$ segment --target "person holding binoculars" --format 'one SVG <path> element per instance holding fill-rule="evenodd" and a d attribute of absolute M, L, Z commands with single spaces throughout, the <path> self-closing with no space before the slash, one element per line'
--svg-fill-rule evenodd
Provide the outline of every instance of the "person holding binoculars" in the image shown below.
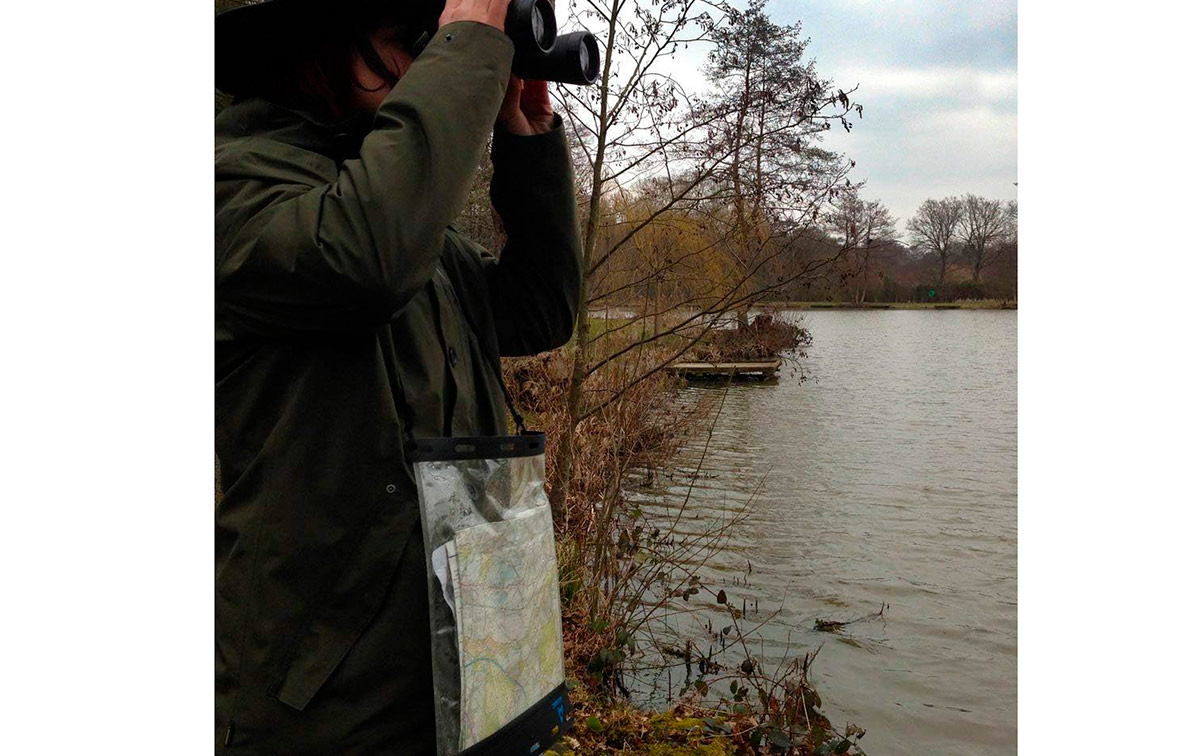
<path fill-rule="evenodd" d="M 223 754 L 433 754 L 434 725 L 426 571 L 416 490 L 405 444 L 414 436 L 496 436 L 508 433 L 499 356 L 535 354 L 567 343 L 577 315 L 582 272 L 571 164 L 561 119 L 552 109 L 545 77 L 584 85 L 594 80 L 599 56 L 590 35 L 557 35 L 547 0 L 352 0 L 268 0 L 217 15 L 217 86 L 236 98 L 216 119 L 216 445 L 226 495 L 216 511 L 216 750 Z M 504 226 L 507 241 L 498 260 L 449 226 L 465 203 L 489 136 L 492 140 L 492 202 Z"/>

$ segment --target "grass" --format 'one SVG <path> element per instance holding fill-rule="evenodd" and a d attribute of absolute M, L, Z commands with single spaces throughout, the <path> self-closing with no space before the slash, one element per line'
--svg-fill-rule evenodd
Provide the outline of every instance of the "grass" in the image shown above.
<path fill-rule="evenodd" d="M 613 316 L 609 318 L 589 316 L 589 330 L 591 335 L 595 337 L 616 329 L 621 326 L 628 324 L 632 318 L 620 317 Z"/>

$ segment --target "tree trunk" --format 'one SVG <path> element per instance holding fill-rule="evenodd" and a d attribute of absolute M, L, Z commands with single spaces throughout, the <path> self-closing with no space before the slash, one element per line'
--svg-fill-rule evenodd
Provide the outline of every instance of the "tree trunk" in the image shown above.
<path fill-rule="evenodd" d="M 590 326 L 588 309 L 590 269 L 598 236 L 603 170 L 608 124 L 608 99 L 613 47 L 616 33 L 616 2 L 614 2 L 609 24 L 600 92 L 600 126 L 597 138 L 597 148 L 593 167 L 588 217 L 584 233 L 582 256 L 583 273 L 572 354 L 573 362 L 567 393 L 567 408 L 569 422 L 558 442 L 556 450 L 556 466 L 550 492 L 550 500 L 553 518 L 556 523 L 564 523 L 566 515 L 565 503 L 573 469 L 575 453 L 575 431 L 585 412 L 583 405 L 583 386 L 590 358 Z"/>
<path fill-rule="evenodd" d="M 659 283 L 656 279 L 652 279 L 650 285 L 652 294 L 651 299 L 653 310 L 653 335 L 656 336 L 661 333 L 661 315 L 662 311 L 661 302 L 661 295 Z"/>
<path fill-rule="evenodd" d="M 736 258 L 744 274 L 745 268 L 743 261 L 748 251 L 749 233 L 745 210 L 743 183 L 741 177 L 741 150 L 743 142 L 744 126 L 750 100 L 750 86 L 751 58 L 747 55 L 743 85 L 742 100 L 739 108 L 735 127 L 732 166 L 732 177 L 736 228 L 735 245 L 740 246 Z M 748 311 L 744 306 L 737 309 L 737 323 L 739 328 L 748 327 Z"/>

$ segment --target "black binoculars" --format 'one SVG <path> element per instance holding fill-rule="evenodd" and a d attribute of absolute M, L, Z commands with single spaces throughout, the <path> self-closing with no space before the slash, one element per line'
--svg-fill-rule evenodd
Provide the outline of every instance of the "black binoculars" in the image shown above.
<path fill-rule="evenodd" d="M 590 32 L 584 31 L 558 35 L 553 7 L 548 0 L 512 0 L 508 8 L 505 24 L 505 32 L 513 41 L 515 49 L 512 71 L 517 77 L 580 85 L 589 85 L 595 82 L 599 72 L 600 56 L 597 40 Z"/>

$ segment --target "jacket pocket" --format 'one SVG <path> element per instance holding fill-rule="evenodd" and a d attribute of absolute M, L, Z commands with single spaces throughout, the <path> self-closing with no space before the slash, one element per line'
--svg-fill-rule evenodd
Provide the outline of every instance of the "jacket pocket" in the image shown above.
<path fill-rule="evenodd" d="M 283 703 L 302 712 L 334 672 L 381 608 L 392 578 L 405 551 L 414 535 L 420 537 L 414 526 L 419 519 L 418 506 L 413 502 L 402 507 L 389 527 L 382 526 L 366 538 L 351 568 L 342 575 L 328 599 L 310 613 L 306 625 L 294 642 L 285 662 L 282 672 L 268 692 Z"/>

